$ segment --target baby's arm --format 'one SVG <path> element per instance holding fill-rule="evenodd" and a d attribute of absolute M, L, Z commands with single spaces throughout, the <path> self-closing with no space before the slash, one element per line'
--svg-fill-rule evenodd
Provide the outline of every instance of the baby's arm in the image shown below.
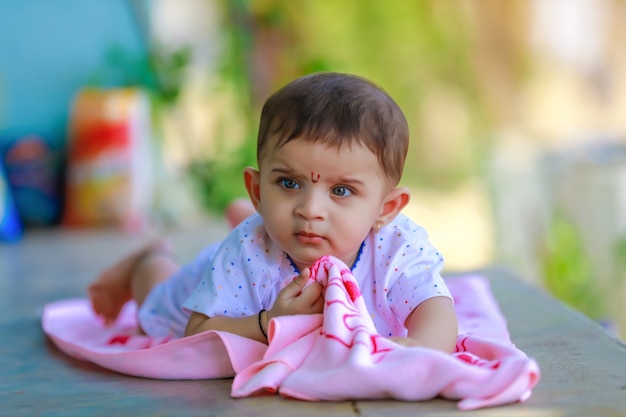
<path fill-rule="evenodd" d="M 450 353 L 454 351 L 456 344 L 458 333 L 458 323 L 452 300 L 446 297 L 433 297 L 423 302 L 411 312 L 405 323 L 408 331 L 407 338 L 396 337 L 391 339 L 400 344 L 407 346 L 420 346 L 432 348 L 444 351 Z"/>
<path fill-rule="evenodd" d="M 285 315 L 322 313 L 324 302 L 321 285 L 315 281 L 305 288 L 304 287 L 310 276 L 310 272 L 307 268 L 278 294 L 276 301 L 270 310 L 261 313 L 260 322 L 258 314 L 251 316 L 240 318 L 221 316 L 209 317 L 201 313 L 193 312 L 186 327 L 185 336 L 191 335 L 210 330 L 226 331 L 232 333 L 266 343 L 267 341 L 263 334 L 267 334 L 268 323 L 272 318 Z"/>

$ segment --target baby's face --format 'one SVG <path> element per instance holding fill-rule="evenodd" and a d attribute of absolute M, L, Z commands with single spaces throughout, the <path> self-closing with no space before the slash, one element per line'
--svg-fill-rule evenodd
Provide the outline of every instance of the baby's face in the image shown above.
<path fill-rule="evenodd" d="M 291 258 L 300 269 L 309 266 L 321 256 L 332 255 L 342 260 L 349 266 L 353 263 L 361 244 L 382 212 L 385 199 L 392 188 L 381 170 L 377 156 L 367 148 L 356 145 L 337 148 L 295 139 L 272 151 L 267 151 L 260 162 L 260 209 L 268 234 Z"/>

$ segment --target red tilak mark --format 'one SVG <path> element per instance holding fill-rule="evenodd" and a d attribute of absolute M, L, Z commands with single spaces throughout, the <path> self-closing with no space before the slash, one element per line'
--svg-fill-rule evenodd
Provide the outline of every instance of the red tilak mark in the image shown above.
<path fill-rule="evenodd" d="M 311 180 L 313 183 L 317 183 L 318 182 L 320 178 L 320 174 L 318 172 L 317 177 L 314 176 L 314 172 L 311 172 Z"/>

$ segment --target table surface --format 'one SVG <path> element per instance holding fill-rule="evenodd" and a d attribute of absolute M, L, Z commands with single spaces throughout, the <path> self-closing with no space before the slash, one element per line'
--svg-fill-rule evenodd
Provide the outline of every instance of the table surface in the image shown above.
<path fill-rule="evenodd" d="M 0 416 L 97 416 L 101 415 L 250 416 L 437 416 L 459 415 L 470 416 L 626 416 L 626 345 L 608 335 L 601 327 L 538 290 L 527 285 L 507 269 L 492 266 L 479 271 L 489 278 L 493 292 L 508 323 L 512 340 L 519 348 L 538 361 L 543 377 L 527 402 L 462 413 L 456 410 L 456 402 L 439 399 L 422 402 L 381 401 L 305 402 L 273 396 L 232 400 L 230 396 L 231 379 L 191 381 L 168 381 L 137 378 L 118 374 L 66 356 L 49 341 L 41 330 L 41 315 L 44 304 L 61 299 L 85 296 L 85 289 L 98 272 L 146 240 L 146 236 L 126 234 L 110 230 L 69 230 L 55 228 L 29 231 L 18 244 L 0 244 Z M 226 225 L 218 220 L 190 229 L 177 229 L 166 232 L 181 260 L 191 259 L 200 248 L 223 237 L 227 232 Z"/>

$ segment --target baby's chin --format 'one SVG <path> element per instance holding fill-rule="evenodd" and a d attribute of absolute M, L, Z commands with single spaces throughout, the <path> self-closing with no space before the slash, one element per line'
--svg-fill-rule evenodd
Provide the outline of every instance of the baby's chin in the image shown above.
<path fill-rule="evenodd" d="M 285 251 L 289 256 L 291 260 L 295 265 L 298 269 L 299 271 L 303 271 L 304 269 L 309 267 L 312 265 L 324 255 L 317 256 L 311 257 L 298 257 L 293 255 L 286 251 Z"/>
<path fill-rule="evenodd" d="M 311 262 L 303 262 L 299 260 L 294 260 L 296 259 L 291 258 L 293 263 L 295 264 L 299 271 L 302 271 L 307 268 L 314 264 L 314 263 L 318 258 Z"/>

